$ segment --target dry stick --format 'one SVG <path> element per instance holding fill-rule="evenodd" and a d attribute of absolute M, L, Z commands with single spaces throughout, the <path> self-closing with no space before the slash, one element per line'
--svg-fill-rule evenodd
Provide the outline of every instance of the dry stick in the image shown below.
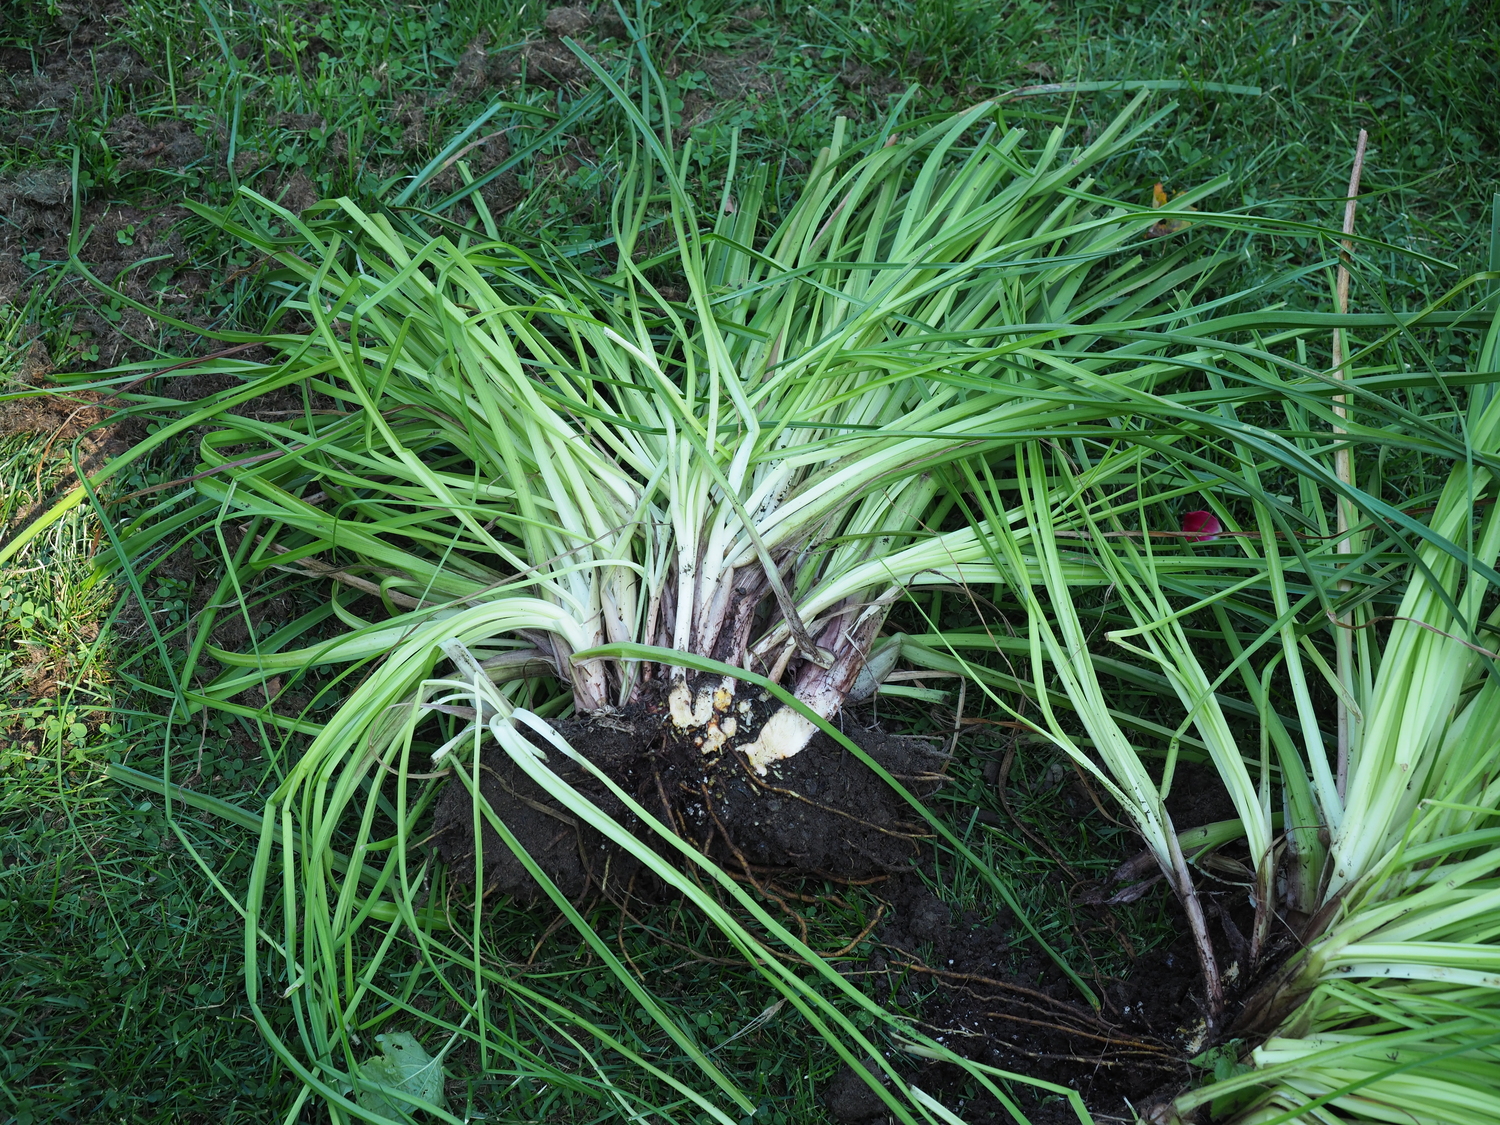
<path fill-rule="evenodd" d="M 1367 132 L 1362 129 L 1359 133 L 1348 190 L 1342 229 L 1344 236 L 1336 278 L 1336 310 L 1341 315 L 1348 313 L 1350 277 L 1348 265 L 1352 244 L 1348 237 L 1353 233 L 1357 200 L 1367 142 Z M 1341 800 L 1345 796 L 1351 741 L 1351 716 L 1342 692 L 1337 707 L 1337 751 L 1336 790 Z M 1352 691 L 1353 640 L 1346 613 L 1335 623 L 1345 627 L 1335 633 L 1337 674 L 1347 693 Z M 1336 554 L 1350 554 L 1354 550 L 1348 533 L 1353 523 L 1350 501 L 1341 494 L 1336 504 L 1338 540 Z M 1353 473 L 1351 451 L 1346 443 L 1335 452 L 1336 476 L 1347 487 L 1353 487 Z M 1332 339 L 1333 377 L 1342 380 L 1347 377 L 1344 368 L 1344 343 L 1342 331 L 1335 327 Z M 1339 419 L 1347 419 L 1347 395 L 1338 395 L 1333 400 L 1333 411 Z M 1341 578 L 1336 585 L 1340 592 L 1348 592 L 1352 587 L 1348 579 Z M 1332 432 L 1339 434 L 1348 432 L 1336 422 Z"/>
<path fill-rule="evenodd" d="M 958 701 L 954 719 L 953 732 L 948 748 L 947 756 L 951 759 L 956 752 L 958 741 L 962 732 L 963 722 L 963 715 L 966 699 L 967 679 L 961 679 Z"/>

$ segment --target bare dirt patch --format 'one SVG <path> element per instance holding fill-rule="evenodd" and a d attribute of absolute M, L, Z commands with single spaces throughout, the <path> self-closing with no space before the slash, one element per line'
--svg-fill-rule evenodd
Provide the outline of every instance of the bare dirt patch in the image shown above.
<path fill-rule="evenodd" d="M 710 122 L 721 110 L 734 108 L 749 100 L 769 97 L 778 90 L 779 72 L 766 65 L 772 57 L 769 50 L 754 40 L 743 42 L 739 51 L 711 53 L 695 57 L 674 58 L 664 67 L 668 76 L 675 78 L 694 72 L 702 75 L 702 84 L 683 94 L 679 134 L 685 137 L 689 130 Z"/>
<path fill-rule="evenodd" d="M 484 88 L 501 85 L 511 80 L 514 74 L 512 57 L 508 53 L 490 54 L 487 49 L 489 38 L 487 33 L 481 33 L 467 45 L 460 55 L 448 84 L 447 94 L 449 98 L 470 95 Z"/>
<path fill-rule="evenodd" d="M 0 51 L 0 140 L 24 146 L 59 134 L 76 102 L 91 101 L 98 87 L 107 84 L 130 90 L 143 89 L 156 84 L 155 75 L 130 46 L 108 42 L 112 18 L 124 10 L 117 2 L 58 6 L 69 14 L 55 18 L 56 38 L 36 44 L 29 49 L 10 47 Z"/>
<path fill-rule="evenodd" d="M 461 158 L 472 166 L 474 178 L 480 178 L 511 157 L 512 149 L 506 133 L 495 132 L 477 139 Z M 500 215 L 517 205 L 526 196 L 518 175 L 513 171 L 508 171 L 490 179 L 477 189 L 492 217 Z M 455 159 L 443 166 L 429 182 L 429 188 L 435 194 L 444 196 L 463 187 L 463 180 L 456 166 L 458 161 Z M 463 222 L 464 214 L 461 210 L 454 217 Z"/>
<path fill-rule="evenodd" d="M 85 456 L 98 447 L 103 438 L 91 432 L 111 417 L 113 411 L 102 395 L 96 392 L 37 385 L 29 392 L 20 389 L 13 392 L 25 397 L 8 398 L 0 402 L 0 438 L 22 433 L 43 434 L 49 437 L 49 446 L 66 446 L 89 430 L 93 441 L 86 441 Z"/>
<path fill-rule="evenodd" d="M 588 69 L 576 55 L 561 41 L 543 40 L 527 44 L 520 50 L 520 59 L 526 79 L 533 84 L 548 88 L 577 89 L 586 84 L 590 77 Z"/>
<path fill-rule="evenodd" d="M 69 260 L 76 194 L 80 260 L 96 278 L 136 300 L 180 313 L 207 287 L 182 268 L 185 247 L 177 229 L 187 213 L 182 208 L 138 191 L 123 191 L 131 203 L 105 197 L 109 189 L 84 183 L 75 189 L 71 167 L 59 160 L 18 166 L 0 177 L 0 303 L 24 303 L 30 289 Z M 27 48 L 11 47 L 0 53 L 0 140 L 20 154 L 61 137 L 72 120 L 91 121 L 104 111 L 99 92 L 149 94 L 161 81 L 132 48 L 115 40 L 121 4 L 95 2 L 54 4 L 53 35 Z M 162 328 L 152 316 L 101 293 L 79 276 L 65 278 L 52 295 L 52 307 L 73 307 L 77 354 L 59 357 L 60 365 L 72 368 L 113 365 L 150 355 Z M 93 136 L 113 160 L 112 175 L 123 179 L 156 171 L 185 171 L 206 160 L 220 143 L 216 131 L 165 114 L 124 112 Z"/>
<path fill-rule="evenodd" d="M 1026 938 L 1005 909 L 988 919 L 950 908 L 913 872 L 880 887 L 879 896 L 889 902 L 888 921 L 877 934 L 880 946 L 860 974 L 883 977 L 903 1007 L 916 1010 L 923 1031 L 958 1053 L 976 1061 L 1075 1088 L 1094 1112 L 1114 1116 L 1126 1113 L 1125 1098 L 1135 1102 L 1187 1077 L 1182 1047 L 1186 1028 L 1199 1013 L 1193 999 L 1197 965 L 1187 943 L 1138 958 L 1126 980 L 1095 982 L 1104 1004 L 1097 1013 L 1083 1002 L 1075 986 L 1051 960 L 1035 952 L 1018 961 L 1012 945 Z M 857 1076 L 847 1072 L 829 1088 L 830 1107 L 838 1121 L 853 1123 L 880 1120 L 855 1112 L 860 1103 L 850 1079 L 869 1090 Z M 1029 1119 L 1041 1125 L 1077 1121 L 1069 1106 L 1016 1086 Z M 915 1069 L 914 1080 L 925 1089 L 957 1091 L 965 1078 L 955 1066 L 931 1064 Z M 1012 1121 L 1010 1114 L 986 1095 L 965 1106 L 965 1120 L 981 1125 Z"/>
<path fill-rule="evenodd" d="M 106 199 L 82 203 L 79 218 L 82 262 L 97 279 L 142 303 L 164 307 L 185 306 L 198 294 L 176 286 L 185 245 L 177 228 L 187 213 L 182 207 L 144 201 L 137 206 Z M 43 263 L 62 262 L 68 259 L 71 222 L 72 183 L 66 170 L 50 166 L 23 171 L 0 181 L 0 301 L 20 300 Z M 90 363 L 107 366 L 149 356 L 161 328 L 155 317 L 121 302 L 111 302 L 78 276 L 62 283 L 79 305 L 74 329 L 97 349 L 92 355 L 64 360 L 67 367 Z M 149 145 L 141 148 L 143 162 L 158 156 Z M 181 278 L 193 284 L 186 270 Z"/>
<path fill-rule="evenodd" d="M 197 161 L 204 156 L 206 149 L 204 140 L 187 121 L 167 119 L 148 122 L 132 112 L 116 119 L 107 133 L 107 138 L 113 151 L 121 156 L 120 171 L 137 172 L 163 168 L 181 169 Z"/>
<path fill-rule="evenodd" d="M 144 432 L 137 422 L 109 423 L 119 406 L 97 392 L 51 386 L 46 379 L 55 370 L 46 349 L 39 341 L 33 342 L 22 361 L 17 377 L 2 389 L 6 396 L 0 399 L 0 439 L 24 433 L 44 436 L 46 441 L 36 457 L 36 488 L 30 503 L 19 503 L 0 533 L 0 538 L 22 528 L 74 482 L 73 461 L 75 444 L 79 471 L 92 473 L 140 439 Z M 61 462 L 67 464 L 60 481 L 57 472 Z"/>

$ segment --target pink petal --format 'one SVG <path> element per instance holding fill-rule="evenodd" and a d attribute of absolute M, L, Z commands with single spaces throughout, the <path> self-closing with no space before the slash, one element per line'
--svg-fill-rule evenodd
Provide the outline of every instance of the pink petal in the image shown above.
<path fill-rule="evenodd" d="M 1213 513 L 1203 510 L 1196 510 L 1184 514 L 1182 521 L 1182 531 L 1188 533 L 1185 537 L 1188 542 L 1213 541 L 1218 538 L 1223 529 L 1221 522 Z"/>

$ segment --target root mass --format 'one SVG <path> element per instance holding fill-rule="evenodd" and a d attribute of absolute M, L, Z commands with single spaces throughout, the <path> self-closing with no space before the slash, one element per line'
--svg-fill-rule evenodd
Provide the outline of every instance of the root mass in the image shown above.
<path fill-rule="evenodd" d="M 761 776 L 731 742 L 704 752 L 702 731 L 680 730 L 659 697 L 622 711 L 600 712 L 553 724 L 574 748 L 654 816 L 730 872 L 753 883 L 782 874 L 814 875 L 845 883 L 865 881 L 908 866 L 927 830 L 919 815 L 873 771 L 826 735 L 818 734 L 800 754 L 771 764 Z M 598 893 L 617 900 L 648 885 L 639 860 L 578 820 L 518 767 L 504 750 L 493 745 L 480 753 L 480 792 L 538 865 L 567 897 L 577 901 Z M 485 822 L 476 850 L 475 817 L 468 789 L 454 781 L 438 801 L 432 843 L 458 882 L 473 886 L 478 866 L 485 895 L 508 894 L 529 902 L 542 891 L 492 826 Z M 846 734 L 918 797 L 932 792 L 943 780 L 944 752 L 923 741 L 850 725 Z M 548 767 L 639 838 L 661 851 L 663 845 L 596 777 L 549 747 Z M 756 722 L 775 705 L 763 698 L 741 712 L 739 742 L 754 737 Z M 455 754 L 454 769 L 473 766 Z"/>

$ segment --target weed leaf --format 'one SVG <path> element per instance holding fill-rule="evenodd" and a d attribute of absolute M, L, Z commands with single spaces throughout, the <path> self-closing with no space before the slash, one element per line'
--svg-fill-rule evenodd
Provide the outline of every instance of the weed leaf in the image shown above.
<path fill-rule="evenodd" d="M 410 1104 L 387 1096 L 385 1089 L 399 1090 L 438 1107 L 444 1107 L 443 1076 L 440 1062 L 429 1055 L 409 1032 L 393 1032 L 375 1037 L 381 1046 L 382 1054 L 365 1062 L 361 1070 L 368 1087 L 359 1091 L 356 1100 L 361 1108 L 395 1120 L 401 1120 L 410 1114 Z"/>

